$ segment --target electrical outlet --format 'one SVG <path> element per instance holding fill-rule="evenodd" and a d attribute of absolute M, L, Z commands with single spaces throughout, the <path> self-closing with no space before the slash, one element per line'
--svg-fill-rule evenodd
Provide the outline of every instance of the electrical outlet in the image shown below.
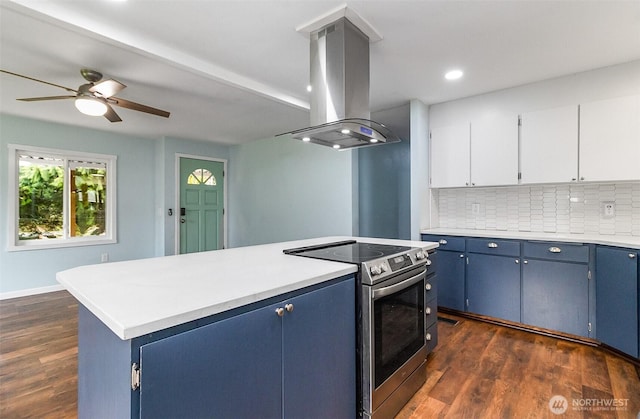
<path fill-rule="evenodd" d="M 102 253 L 101 256 L 101 262 L 103 262 L 104 263 L 109 261 L 109 254 L 107 253 Z"/>
<path fill-rule="evenodd" d="M 615 215 L 615 202 L 602 202 L 603 217 L 606 218 L 613 218 Z"/>
<path fill-rule="evenodd" d="M 475 215 L 479 215 L 480 211 L 480 204 L 478 203 L 473 203 L 472 206 L 472 214 Z"/>

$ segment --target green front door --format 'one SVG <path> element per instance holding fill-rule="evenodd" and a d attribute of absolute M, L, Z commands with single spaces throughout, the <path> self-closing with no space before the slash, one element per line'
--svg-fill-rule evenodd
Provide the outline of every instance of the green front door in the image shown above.
<path fill-rule="evenodd" d="M 187 158 L 180 157 L 180 254 L 220 249 L 223 247 L 224 228 L 223 219 L 223 171 L 224 163 L 220 162 Z"/>

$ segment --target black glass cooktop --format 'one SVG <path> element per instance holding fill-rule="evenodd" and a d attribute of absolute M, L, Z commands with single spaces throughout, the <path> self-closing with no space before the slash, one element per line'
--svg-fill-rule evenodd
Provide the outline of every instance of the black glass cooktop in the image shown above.
<path fill-rule="evenodd" d="M 352 241 L 345 241 L 343 242 L 330 243 L 314 246 L 285 250 L 284 253 L 300 256 L 333 261 L 357 264 L 393 255 L 411 250 L 412 247 L 375 244 Z"/>

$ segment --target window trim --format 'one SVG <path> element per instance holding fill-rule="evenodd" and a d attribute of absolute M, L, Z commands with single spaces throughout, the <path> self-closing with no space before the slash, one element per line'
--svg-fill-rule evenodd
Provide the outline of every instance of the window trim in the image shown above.
<path fill-rule="evenodd" d="M 7 232 L 8 238 L 7 251 L 16 251 L 61 248 L 82 246 L 112 244 L 117 243 L 117 220 L 116 177 L 117 156 L 111 155 L 56 149 L 14 144 L 8 144 L 8 170 L 9 168 L 7 195 Z M 29 153 L 49 155 L 62 158 L 65 162 L 65 169 L 68 169 L 68 160 L 93 160 L 106 164 L 107 170 L 106 179 L 107 183 L 106 224 L 105 236 L 67 238 L 43 240 L 19 240 L 18 236 L 19 192 L 18 186 L 19 172 L 18 158 L 21 153 Z M 63 194 L 63 213 L 68 215 L 69 207 L 68 196 L 70 188 L 70 180 L 67 171 L 65 170 Z M 65 223 L 65 235 L 67 234 Z"/>

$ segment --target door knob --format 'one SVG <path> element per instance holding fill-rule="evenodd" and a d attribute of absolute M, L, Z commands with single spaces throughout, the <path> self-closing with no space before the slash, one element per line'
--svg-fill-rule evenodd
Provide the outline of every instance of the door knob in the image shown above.
<path fill-rule="evenodd" d="M 276 313 L 279 317 L 283 317 L 284 315 L 284 309 L 281 307 L 280 307 L 275 310 Z"/>
<path fill-rule="evenodd" d="M 290 303 L 285 305 L 285 308 L 287 312 L 291 312 L 295 309 L 294 308 L 293 304 Z"/>

